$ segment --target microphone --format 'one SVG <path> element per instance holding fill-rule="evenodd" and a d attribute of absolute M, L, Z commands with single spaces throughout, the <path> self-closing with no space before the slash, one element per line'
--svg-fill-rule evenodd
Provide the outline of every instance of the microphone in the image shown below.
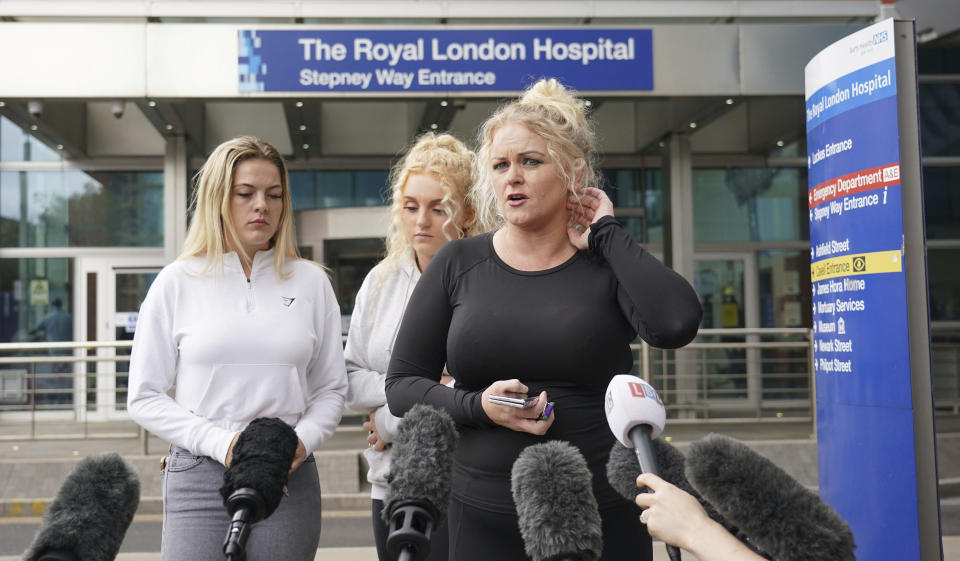
<path fill-rule="evenodd" d="M 252 525 L 270 516 L 276 509 L 281 501 L 288 478 L 288 472 L 296 452 L 299 440 L 293 428 L 278 418 L 256 418 L 242 432 L 233 447 L 231 466 L 226 469 L 220 491 L 227 512 L 232 518 L 223 547 L 223 552 L 227 559 L 241 561 L 245 558 L 245 547 Z"/>
<path fill-rule="evenodd" d="M 723 516 L 742 530 L 754 544 L 779 561 L 854 561 L 854 537 L 847 523 L 815 493 L 807 489 L 769 460 L 761 456 L 739 441 L 722 435 L 712 434 L 692 444 L 687 459 L 687 473 L 694 486 L 714 505 Z"/>
<path fill-rule="evenodd" d="M 415 404 L 401 419 L 393 445 L 388 491 L 384 502 L 383 517 L 388 526 L 387 551 L 399 561 L 422 561 L 430 553 L 430 540 L 433 530 L 443 522 L 450 499 L 453 456 L 458 436 L 453 419 L 445 412 L 425 404 Z"/>
<path fill-rule="evenodd" d="M 22 561 L 112 561 L 117 555 L 126 532 L 138 507 L 140 498 L 140 483 L 136 470 L 116 453 L 104 453 L 82 459 L 64 481 L 46 513 L 33 541 L 22 557 Z"/>
<path fill-rule="evenodd" d="M 665 408 L 655 389 L 641 378 L 627 374 L 613 376 L 607 387 L 605 399 L 606 418 L 615 437 L 625 447 L 634 449 L 642 473 L 660 474 L 652 442 L 663 430 L 666 418 Z M 680 550 L 674 546 L 666 544 L 668 556 L 672 561 L 680 561 Z"/>
<path fill-rule="evenodd" d="M 684 473 L 685 460 L 681 452 L 671 445 L 659 439 L 655 439 L 651 443 L 661 471 L 658 476 L 694 497 L 702 506 L 710 518 L 725 526 L 729 531 L 729 526 L 712 505 L 704 499 L 690 483 Z M 633 502 L 639 491 L 636 482 L 637 476 L 641 473 L 639 464 L 633 451 L 616 442 L 612 446 L 607 465 L 607 472 L 608 480 L 613 488 L 628 501 Z"/>
<path fill-rule="evenodd" d="M 577 448 L 564 441 L 551 441 L 529 446 L 523 450 L 513 465 L 511 476 L 511 489 L 518 515 L 520 532 L 525 544 L 525 552 L 534 561 L 596 561 L 602 553 L 602 525 L 597 502 L 592 491 L 592 475 L 584 458 Z"/>
<path fill-rule="evenodd" d="M 759 550 L 740 530 L 728 522 L 693 486 L 684 474 L 685 462 L 683 454 L 675 447 L 659 439 L 651 441 L 661 470 L 660 477 L 692 496 L 698 501 L 708 516 L 760 556 L 769 558 L 764 552 Z M 628 501 L 633 502 L 640 491 L 636 484 L 636 479 L 641 470 L 633 451 L 616 442 L 612 446 L 607 465 L 607 476 L 611 486 Z"/>

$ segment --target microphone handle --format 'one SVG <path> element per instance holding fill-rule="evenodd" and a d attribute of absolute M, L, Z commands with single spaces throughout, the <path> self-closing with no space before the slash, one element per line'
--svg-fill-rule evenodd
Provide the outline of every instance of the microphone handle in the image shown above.
<path fill-rule="evenodd" d="M 249 508 L 242 507 L 237 509 L 234 514 L 225 539 L 223 547 L 223 551 L 228 561 L 245 561 L 245 546 L 250 533 L 251 524 L 247 523 L 251 514 Z"/>
<path fill-rule="evenodd" d="M 651 427 L 646 424 L 640 424 L 631 428 L 629 432 L 629 436 L 634 446 L 635 451 L 642 473 L 652 473 L 659 476 L 659 470 L 656 457 L 652 446 Z"/>
<path fill-rule="evenodd" d="M 656 457 L 653 451 L 651 433 L 651 426 L 644 424 L 639 424 L 630 429 L 629 436 L 634 446 L 636 456 L 640 466 L 642 473 L 652 473 L 659 476 L 659 470 Z M 675 546 L 665 543 L 668 556 L 671 561 L 681 561 L 681 555 L 679 549 Z"/>

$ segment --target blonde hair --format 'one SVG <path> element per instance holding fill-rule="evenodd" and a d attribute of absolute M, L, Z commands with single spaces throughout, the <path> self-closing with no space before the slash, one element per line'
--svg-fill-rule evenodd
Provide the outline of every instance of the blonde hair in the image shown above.
<path fill-rule="evenodd" d="M 498 204 L 493 186 L 490 148 L 493 138 L 500 128 L 509 123 L 520 123 L 546 140 L 548 155 L 557 164 L 558 174 L 570 191 L 579 198 L 580 189 L 599 185 L 599 176 L 595 168 L 595 131 L 586 116 L 586 104 L 572 90 L 565 87 L 554 78 L 540 80 L 524 91 L 520 98 L 502 106 L 484 122 L 479 131 L 478 140 L 479 181 L 473 193 L 474 203 L 477 210 L 477 220 L 483 229 L 493 229 L 503 225 L 503 217 Z M 580 158 L 585 165 L 578 183 L 574 185 L 578 173 L 575 169 L 575 161 Z"/>
<path fill-rule="evenodd" d="M 444 193 L 441 203 L 448 215 L 443 229 L 452 224 L 461 239 L 478 233 L 474 209 L 468 195 L 476 180 L 475 154 L 460 141 L 451 135 L 429 132 L 419 136 L 405 155 L 391 170 L 391 224 L 387 233 L 385 263 L 398 262 L 401 256 L 408 254 L 412 247 L 409 239 L 404 235 L 402 218 L 405 187 L 410 176 L 416 174 L 427 174 L 439 182 Z"/>
<path fill-rule="evenodd" d="M 282 208 L 276 233 L 270 241 L 270 246 L 274 248 L 274 265 L 278 276 L 285 276 L 282 270 L 287 259 L 300 259 L 295 242 L 295 233 L 287 167 L 283 157 L 273 145 L 253 136 L 242 136 L 226 141 L 215 148 L 194 178 L 195 188 L 191 203 L 192 220 L 179 259 L 196 256 L 206 256 L 206 263 L 203 272 L 222 267 L 221 255 L 231 250 L 235 250 L 242 262 L 252 266 L 253 257 L 244 250 L 232 222 L 230 210 L 230 195 L 237 166 L 245 160 L 262 159 L 276 165 L 280 176 L 282 191 Z"/>

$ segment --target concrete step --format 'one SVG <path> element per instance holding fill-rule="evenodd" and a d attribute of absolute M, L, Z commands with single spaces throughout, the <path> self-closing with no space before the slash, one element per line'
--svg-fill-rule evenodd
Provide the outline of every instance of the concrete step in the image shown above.
<path fill-rule="evenodd" d="M 322 512 L 326 515 L 348 513 L 354 513 L 358 516 L 369 516 L 370 510 L 370 493 L 368 491 L 353 493 L 322 493 Z M 5 518 L 38 517 L 44 514 L 52 501 L 52 497 L 44 498 L 22 498 L 0 499 L 0 519 Z M 143 495 L 140 499 L 136 515 L 163 515 L 162 497 L 158 496 L 147 496 Z"/>
<path fill-rule="evenodd" d="M 80 457 L 61 458 L 0 460 L 0 499 L 27 496 L 46 497 L 55 495 L 62 482 L 81 459 Z M 343 450 L 319 451 L 314 453 L 322 490 L 332 493 L 355 493 L 360 491 L 360 484 L 366 474 L 362 462 L 362 450 Z M 139 456 L 125 456 L 137 472 L 141 483 L 142 496 L 161 496 L 161 477 L 160 462 L 163 455 Z"/>
<path fill-rule="evenodd" d="M 150 455 L 142 455 L 135 439 L 91 439 L 87 438 L 9 441 L 0 446 L 0 516 L 37 516 L 43 513 L 64 480 L 84 456 L 106 450 L 118 452 L 131 462 L 140 476 L 142 496 L 140 512 L 146 514 L 162 514 L 160 461 L 169 445 L 154 438 L 149 447 Z M 817 489 L 817 446 L 808 425 L 794 422 L 685 424 L 677 422 L 670 425 L 665 433 L 681 451 L 686 452 L 691 442 L 712 431 L 729 435 L 744 442 L 760 454 L 768 458 L 807 488 Z M 355 426 L 342 426 L 314 455 L 323 492 L 324 511 L 369 510 L 369 484 L 365 482 L 366 466 L 362 454 L 366 433 Z M 960 497 L 960 429 L 955 425 L 954 431 L 937 434 L 937 440 L 941 497 Z"/>
<path fill-rule="evenodd" d="M 37 460 L 0 460 L 0 517 L 41 516 L 55 496 L 62 482 L 81 459 L 72 457 Z M 323 491 L 323 512 L 346 511 L 369 512 L 369 484 L 365 482 L 366 467 L 362 457 L 362 449 L 318 451 L 314 454 Z M 810 440 L 746 441 L 753 450 L 772 461 L 803 485 L 813 490 L 817 489 L 817 442 Z M 142 494 L 138 514 L 162 514 L 160 456 L 127 456 L 140 476 Z M 940 491 L 943 498 L 960 496 L 960 466 L 951 460 L 960 456 L 960 435 L 942 435 L 938 440 L 940 458 L 949 460 L 940 467 Z M 676 447 L 686 454 L 690 442 L 672 442 Z"/>

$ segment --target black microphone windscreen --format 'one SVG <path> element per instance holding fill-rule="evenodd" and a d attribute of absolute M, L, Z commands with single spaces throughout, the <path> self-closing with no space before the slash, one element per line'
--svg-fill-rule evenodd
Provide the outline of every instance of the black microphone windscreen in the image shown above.
<path fill-rule="evenodd" d="M 592 475 L 583 456 L 574 446 L 562 441 L 552 441 L 525 447 L 512 467 L 511 488 L 518 515 L 520 532 L 525 544 L 526 553 L 535 561 L 557 558 L 562 555 L 575 556 L 583 561 L 593 561 L 600 558 L 603 545 L 601 523 L 597 502 L 592 492 Z"/>
<path fill-rule="evenodd" d="M 414 502 L 428 505 L 434 518 L 435 527 L 440 525 L 445 518 L 450 496 L 453 460 L 458 434 L 452 418 L 445 412 L 425 404 L 415 404 L 403 417 L 398 425 L 397 434 L 393 442 L 388 492 L 384 501 L 383 518 L 389 523 L 395 506 L 408 502 Z"/>
<path fill-rule="evenodd" d="M 854 537 L 847 523 L 815 493 L 807 489 L 771 461 L 755 452 L 743 443 L 722 435 L 712 434 L 692 444 L 687 459 L 687 474 L 693 484 L 722 515 L 739 528 L 760 548 L 779 561 L 854 561 Z"/>
<path fill-rule="evenodd" d="M 138 507 L 140 498 L 140 482 L 136 470 L 116 453 L 104 453 L 82 459 L 64 481 L 44 516 L 33 542 L 22 556 L 23 561 L 35 561 L 49 552 L 66 552 L 83 561 L 112 561 L 117 555 L 126 532 Z"/>
<path fill-rule="evenodd" d="M 248 488 L 259 492 L 265 506 L 263 518 L 270 516 L 277 508 L 283 496 L 283 487 L 287 484 L 289 470 L 298 446 L 298 438 L 293 428 L 282 420 L 275 418 L 256 418 L 241 433 L 233 448 L 231 465 L 224 473 L 223 485 L 219 488 L 225 505 L 233 492 L 239 489 Z"/>

